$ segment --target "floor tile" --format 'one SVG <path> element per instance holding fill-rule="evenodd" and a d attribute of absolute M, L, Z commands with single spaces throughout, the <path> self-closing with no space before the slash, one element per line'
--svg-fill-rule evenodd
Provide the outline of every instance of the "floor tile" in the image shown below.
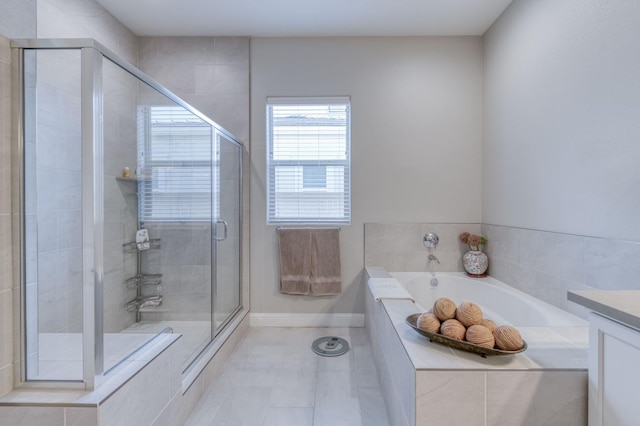
<path fill-rule="evenodd" d="M 262 426 L 313 426 L 313 408 L 288 408 L 274 407 L 268 409 L 265 417 L 261 425 Z"/>
<path fill-rule="evenodd" d="M 359 390 L 359 395 L 362 420 L 364 426 L 390 426 L 385 406 L 384 400 L 381 394 L 380 389 L 376 388 L 369 388 L 361 387 Z"/>
<path fill-rule="evenodd" d="M 311 328 L 255 327 L 250 329 L 234 351 L 218 378 L 205 393 L 188 420 L 187 426 L 206 426 L 210 425 L 293 426 L 389 426 L 387 416 L 380 390 L 366 330 L 362 328 Z M 337 336 L 347 339 L 351 348 L 346 354 L 335 357 L 322 357 L 310 350 L 313 340 L 325 336 Z"/>
<path fill-rule="evenodd" d="M 246 388 L 232 388 L 227 395 L 222 405 L 213 419 L 212 425 L 219 426 L 255 426 L 261 424 L 271 401 L 271 388 L 261 387 L 250 387 Z"/>

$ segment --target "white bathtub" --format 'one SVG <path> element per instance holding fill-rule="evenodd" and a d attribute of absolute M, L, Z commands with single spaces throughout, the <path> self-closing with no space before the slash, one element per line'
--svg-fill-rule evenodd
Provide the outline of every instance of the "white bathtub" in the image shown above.
<path fill-rule="evenodd" d="M 587 365 L 588 331 L 586 321 L 517 290 L 493 278 L 468 278 L 462 273 L 436 273 L 439 283 L 437 287 L 431 288 L 431 274 L 420 272 L 390 272 L 382 267 L 367 267 L 363 277 L 365 287 L 370 278 L 394 278 L 402 283 L 417 302 L 406 299 L 376 299 L 368 288 L 365 300 L 365 321 L 388 414 L 392 425 L 415 426 L 432 423 L 436 418 L 440 424 L 459 424 L 485 426 L 506 424 L 515 425 L 582 426 L 587 425 Z M 481 357 L 477 354 L 466 352 L 429 341 L 406 324 L 407 316 L 430 308 L 437 297 L 447 297 L 458 303 L 471 300 L 482 307 L 486 317 L 499 323 L 517 326 L 528 346 L 527 351 L 514 355 Z"/>
<path fill-rule="evenodd" d="M 422 311 L 430 309 L 437 298 L 444 297 L 450 298 L 457 304 L 466 301 L 474 302 L 482 308 L 485 318 L 489 318 L 500 325 L 509 324 L 518 327 L 576 327 L 585 326 L 586 322 L 580 318 L 503 283 L 491 277 L 481 278 L 470 278 L 462 273 L 436 273 L 439 283 L 435 288 L 430 285 L 432 274 L 422 272 L 392 272 L 391 276 L 397 279 L 409 291 Z"/>

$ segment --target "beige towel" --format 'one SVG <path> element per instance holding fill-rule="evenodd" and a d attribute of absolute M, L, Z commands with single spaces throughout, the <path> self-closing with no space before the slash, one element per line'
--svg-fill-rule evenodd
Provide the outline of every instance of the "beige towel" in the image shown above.
<path fill-rule="evenodd" d="M 339 237 L 339 229 L 317 229 L 312 231 L 312 254 L 310 284 L 310 294 L 315 296 L 340 294 L 342 288 Z"/>
<path fill-rule="evenodd" d="M 282 229 L 277 232 L 278 236 L 281 293 L 307 295 L 310 291 L 311 259 L 311 253 L 312 243 L 311 230 L 307 229 Z"/>
<path fill-rule="evenodd" d="M 278 233 L 278 239 L 280 267 L 280 293 L 319 296 L 340 294 L 342 285 L 339 244 L 339 229 L 280 229 Z"/>

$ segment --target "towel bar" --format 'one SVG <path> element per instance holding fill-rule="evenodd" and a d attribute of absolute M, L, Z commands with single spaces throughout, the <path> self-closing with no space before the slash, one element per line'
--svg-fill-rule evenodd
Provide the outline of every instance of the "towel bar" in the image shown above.
<path fill-rule="evenodd" d="M 341 227 L 337 226 L 331 226 L 305 227 L 291 227 L 277 226 L 275 230 L 280 231 L 282 229 L 336 229 L 341 230 Z"/>

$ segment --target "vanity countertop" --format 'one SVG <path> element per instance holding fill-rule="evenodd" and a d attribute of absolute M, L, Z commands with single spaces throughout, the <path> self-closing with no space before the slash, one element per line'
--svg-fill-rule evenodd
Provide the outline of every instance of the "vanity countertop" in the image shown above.
<path fill-rule="evenodd" d="M 568 300 L 574 302 L 602 315 L 635 328 L 640 329 L 640 290 L 595 290 L 591 291 L 568 291 Z"/>

